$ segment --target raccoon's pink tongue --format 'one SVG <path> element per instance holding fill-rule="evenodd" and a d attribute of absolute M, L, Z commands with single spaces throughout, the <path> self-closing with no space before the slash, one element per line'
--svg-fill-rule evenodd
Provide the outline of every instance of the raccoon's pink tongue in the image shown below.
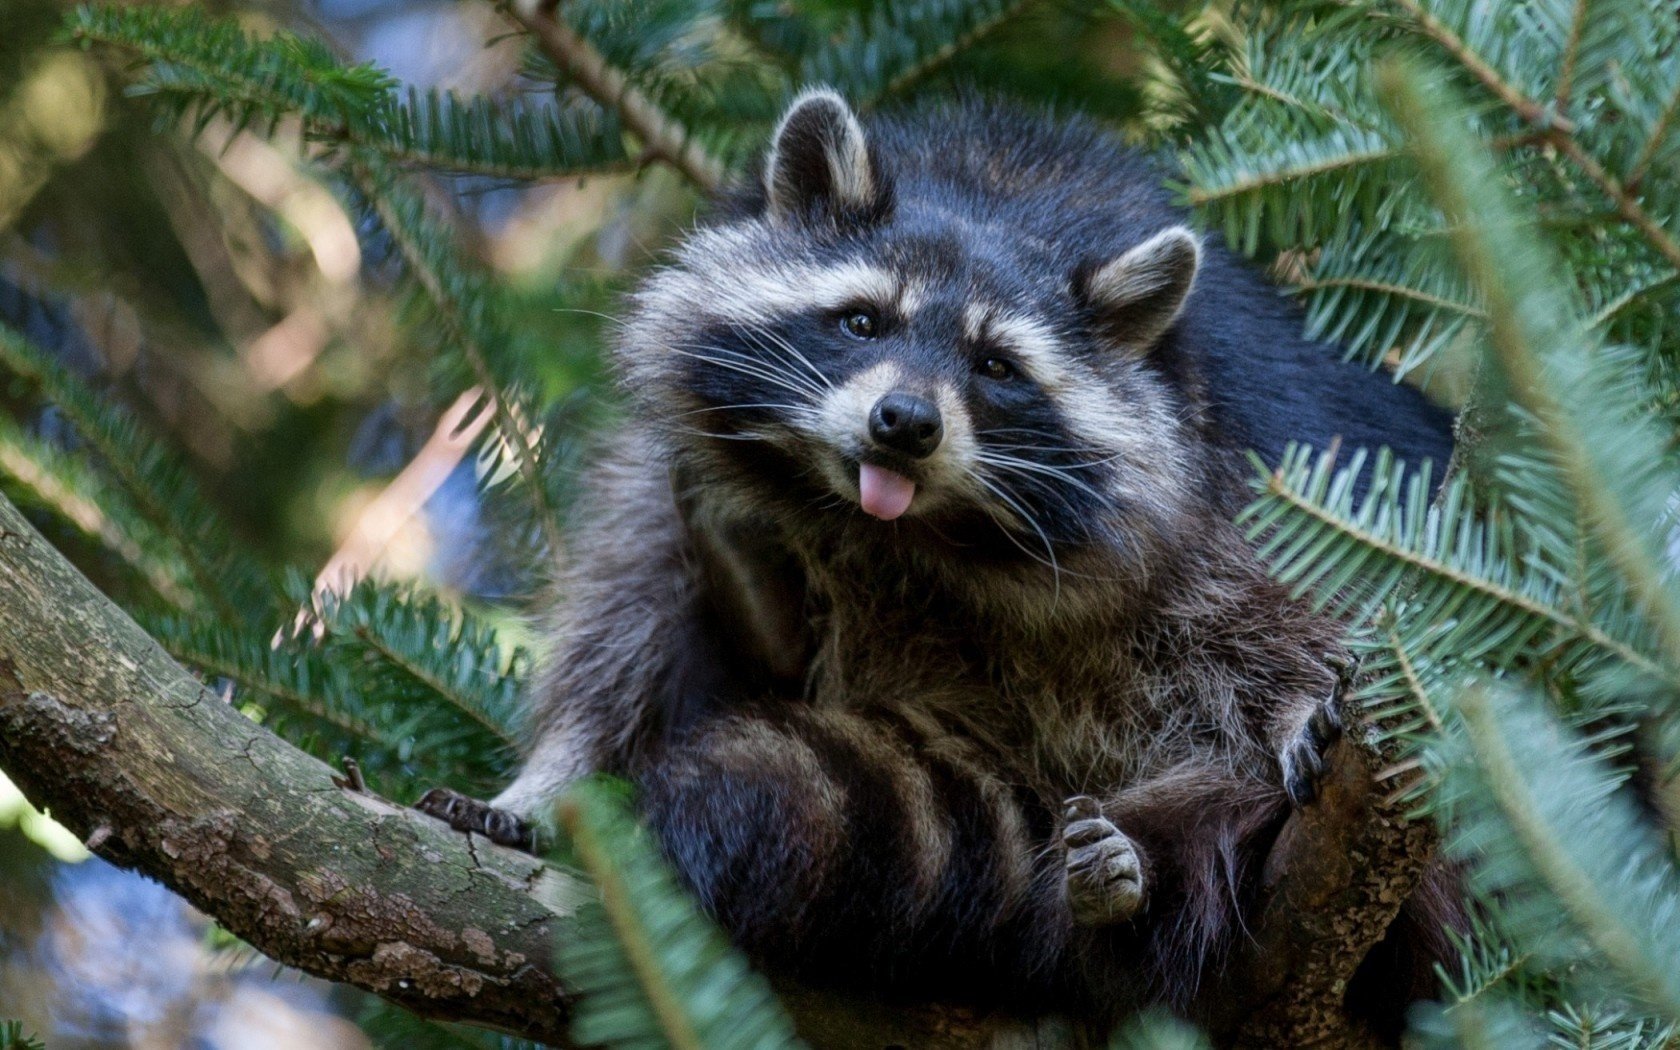
<path fill-rule="evenodd" d="M 892 471 L 866 462 L 860 466 L 859 483 L 862 507 L 866 513 L 885 521 L 893 520 L 905 513 L 911 503 L 915 493 L 915 482 Z"/>

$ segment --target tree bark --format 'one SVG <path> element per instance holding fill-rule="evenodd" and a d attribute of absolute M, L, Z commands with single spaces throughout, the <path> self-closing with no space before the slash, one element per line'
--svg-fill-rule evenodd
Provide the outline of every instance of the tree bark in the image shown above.
<path fill-rule="evenodd" d="M 1382 756 L 1362 740 L 1344 738 L 1332 749 L 1316 801 L 1286 822 L 1262 871 L 1261 902 L 1252 923 L 1253 938 L 1240 950 L 1234 969 L 1244 992 L 1237 1004 L 1213 1019 L 1214 1028 L 1230 1046 L 1260 1050 L 1277 1047 L 1354 1048 L 1379 1045 L 1372 1035 L 1347 1016 L 1343 1002 L 1356 968 L 1388 929 L 1433 857 L 1436 837 L 1433 825 L 1409 819 L 1398 790 L 1384 791 L 1378 775 Z"/>
<path fill-rule="evenodd" d="M 569 913 L 592 891 L 576 875 L 477 838 L 343 783 L 331 769 L 246 718 L 192 676 L 101 594 L 0 497 L 0 764 L 25 794 L 108 859 L 156 878 L 268 956 L 309 973 L 372 991 L 421 1015 L 488 1026 L 564 1048 L 570 1000 L 552 970 L 552 947 Z M 1428 838 L 1375 793 L 1368 753 L 1345 741 L 1318 804 L 1289 821 L 1273 853 L 1243 983 L 1217 1028 L 1222 1039 L 1244 1045 L 1354 1045 L 1361 1038 L 1341 1016 L 1341 994 L 1355 965 L 1388 925 L 1428 852 Z M 1077 1048 L 1091 1040 L 1059 1021 L 1023 1022 L 934 1005 L 922 1008 L 890 1007 L 803 988 L 782 989 L 802 1032 L 818 1047 Z"/>
<path fill-rule="evenodd" d="M 0 764 L 28 797 L 113 862 L 156 878 L 267 955 L 312 974 L 370 990 L 423 1015 L 475 1022 L 564 1046 L 567 998 L 549 968 L 556 925 L 588 890 L 578 879 L 533 858 L 465 838 L 426 816 L 336 784 L 332 770 L 245 717 L 188 673 L 47 544 L 8 502 L 0 497 Z"/>

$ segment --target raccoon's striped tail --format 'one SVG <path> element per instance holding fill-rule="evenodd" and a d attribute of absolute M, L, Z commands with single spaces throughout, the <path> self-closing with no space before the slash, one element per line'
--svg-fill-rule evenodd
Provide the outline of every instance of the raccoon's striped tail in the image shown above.
<path fill-rule="evenodd" d="M 1206 770 L 1185 770 L 1154 787 L 1117 793 L 1103 807 L 1142 848 L 1150 882 L 1148 903 L 1134 920 L 1096 929 L 1076 923 L 1067 895 L 1067 857 L 1060 840 L 1061 805 L 1007 779 L 1008 760 L 911 714 L 884 709 L 847 714 L 791 705 L 772 711 L 732 715 L 704 726 L 647 764 L 638 776 L 645 813 L 674 864 L 708 909 L 748 951 L 786 972 L 904 994 L 945 995 L 1003 1005 L 1116 1013 L 1150 999 L 1186 1007 L 1209 963 L 1235 935 L 1255 836 L 1284 806 L 1281 790 L 1237 783 Z"/>
<path fill-rule="evenodd" d="M 703 727 L 647 764 L 638 777 L 645 812 L 672 861 L 706 907 L 748 951 L 778 966 L 817 979 L 932 994 L 993 989 L 1041 999 L 1055 983 L 1073 931 L 1061 898 L 1061 859 L 1046 848 L 1054 830 L 1054 814 L 1038 797 L 998 776 L 999 763 L 968 741 L 908 715 L 882 710 L 858 715 L 791 705 L 772 712 L 732 715 Z"/>

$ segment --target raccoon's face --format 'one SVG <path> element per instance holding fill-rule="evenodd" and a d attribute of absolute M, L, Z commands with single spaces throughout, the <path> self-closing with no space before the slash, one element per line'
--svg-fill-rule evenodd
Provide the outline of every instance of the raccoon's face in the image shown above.
<path fill-rule="evenodd" d="M 657 273 L 639 293 L 623 354 L 625 377 L 714 484 L 728 485 L 782 517 L 860 524 L 859 514 L 920 529 L 965 546 L 1000 536 L 1022 554 L 1054 563 L 1058 548 L 1161 532 L 1187 498 L 1190 456 L 1179 420 L 1186 404 L 1162 373 L 1142 361 L 1178 315 L 1197 271 L 1198 239 L 1182 226 L 1160 231 L 1111 259 L 1063 258 L 1067 249 L 958 204 L 960 194 L 894 184 L 890 161 L 873 153 L 855 116 L 837 95 L 819 90 L 797 99 L 777 130 L 759 197 L 743 219 L 698 230 L 678 250 L 675 265 Z"/>

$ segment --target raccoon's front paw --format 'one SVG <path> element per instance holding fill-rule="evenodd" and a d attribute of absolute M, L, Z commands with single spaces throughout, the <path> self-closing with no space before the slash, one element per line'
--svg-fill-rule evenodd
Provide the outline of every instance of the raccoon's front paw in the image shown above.
<path fill-rule="evenodd" d="M 429 790 L 413 805 L 416 810 L 443 821 L 459 831 L 479 834 L 497 844 L 534 853 L 535 840 L 532 827 L 518 816 L 452 790 L 440 787 Z"/>
<path fill-rule="evenodd" d="M 1102 814 L 1096 801 L 1085 795 L 1067 800 L 1062 837 L 1066 852 L 1066 892 L 1075 922 L 1087 926 L 1104 926 L 1128 920 L 1140 910 L 1146 897 L 1141 859 L 1132 841 Z"/>
<path fill-rule="evenodd" d="M 1285 789 L 1291 802 L 1299 808 L 1317 798 L 1319 781 L 1327 766 L 1327 755 L 1333 744 L 1342 736 L 1343 728 L 1339 707 L 1340 689 L 1336 696 L 1319 704 L 1283 750 L 1280 757 Z"/>

